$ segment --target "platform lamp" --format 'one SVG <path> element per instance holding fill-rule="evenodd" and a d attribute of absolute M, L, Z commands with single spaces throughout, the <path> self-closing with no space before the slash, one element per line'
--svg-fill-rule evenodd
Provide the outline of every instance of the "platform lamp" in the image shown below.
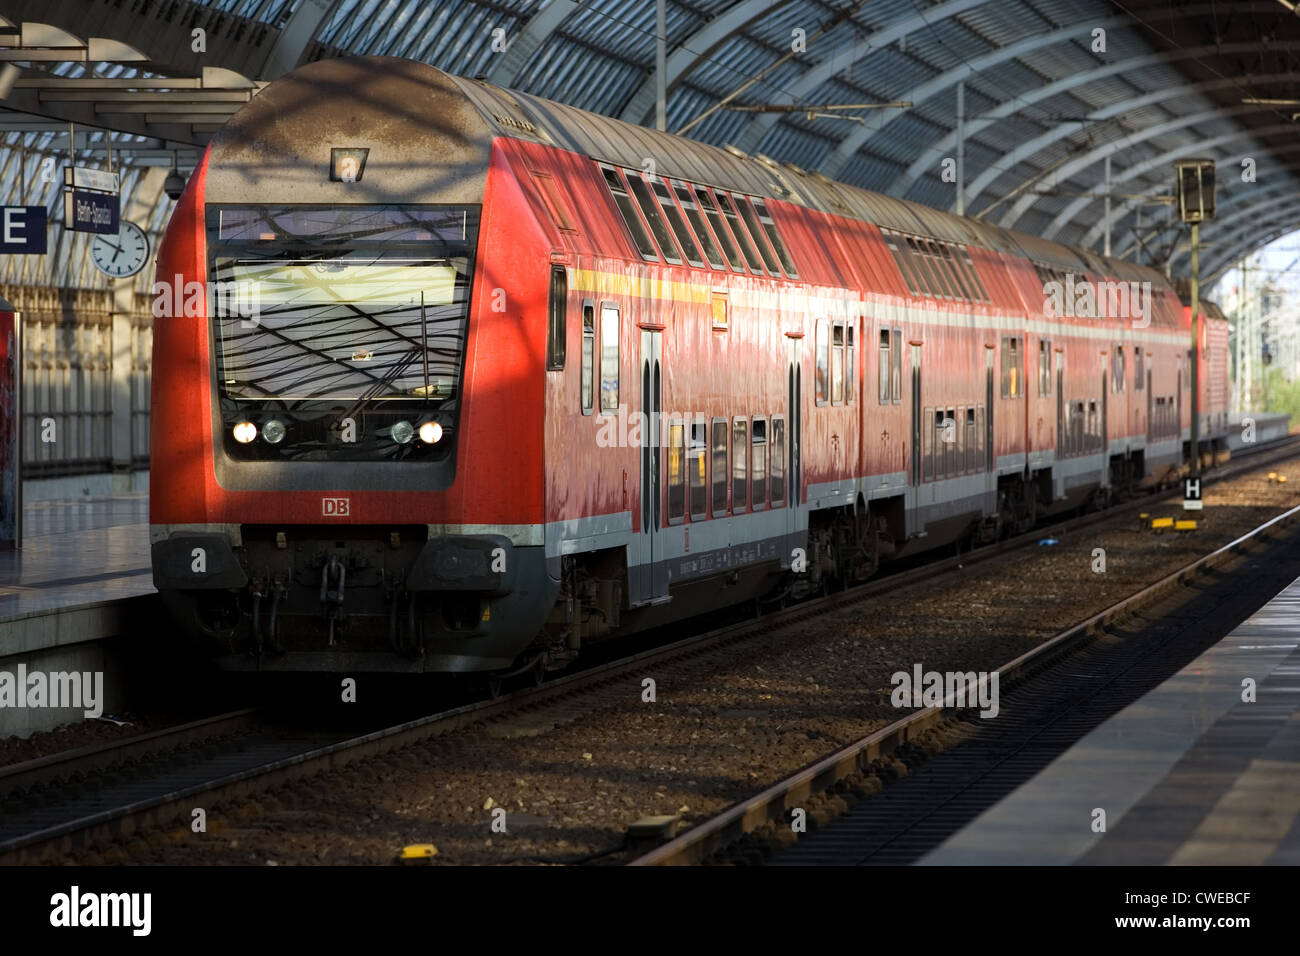
<path fill-rule="evenodd" d="M 1215 212 L 1215 192 L 1214 161 L 1210 159 L 1184 159 L 1175 162 L 1176 193 L 1179 216 L 1182 221 L 1191 225 L 1191 273 L 1190 282 L 1192 346 L 1191 351 L 1191 383 L 1190 477 L 1195 480 L 1199 475 L 1199 251 L 1199 226 L 1202 221 L 1213 220 Z M 1193 497 L 1185 487 L 1185 504 L 1194 497 L 1198 506 L 1200 497 L 1198 480 Z"/>

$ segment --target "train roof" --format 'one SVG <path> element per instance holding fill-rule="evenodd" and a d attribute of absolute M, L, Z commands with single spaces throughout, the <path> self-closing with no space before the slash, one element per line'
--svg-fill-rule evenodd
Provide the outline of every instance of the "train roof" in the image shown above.
<path fill-rule="evenodd" d="M 355 56 L 312 62 L 267 85 L 214 136 L 207 185 L 210 202 L 242 202 L 269 175 L 275 176 L 278 196 L 287 202 L 319 202 L 320 182 L 309 153 L 323 140 L 358 146 L 381 143 L 392 175 L 357 182 L 357 199 L 398 202 L 417 195 L 427 202 L 481 202 L 492 139 L 501 136 L 555 146 L 604 162 L 631 168 L 653 167 L 658 174 L 795 204 L 864 221 L 880 227 L 993 250 L 1067 272 L 1092 274 L 1130 281 L 1152 281 L 1153 287 L 1170 288 L 1167 278 L 1158 271 L 904 200 L 851 186 L 760 155 L 751 157 L 731 147 L 716 147 L 474 79 L 456 76 L 419 61 L 393 57 Z"/>
<path fill-rule="evenodd" d="M 632 168 L 644 168 L 650 160 L 659 174 L 798 204 L 824 212 L 858 219 L 885 228 L 989 249 L 1076 273 L 1089 273 L 1168 287 L 1168 279 L 1156 269 L 1112 258 L 901 199 L 862 189 L 759 155 L 751 157 L 731 147 L 719 147 L 590 112 L 533 95 L 449 74 L 501 135 L 558 146 L 605 162 Z"/>

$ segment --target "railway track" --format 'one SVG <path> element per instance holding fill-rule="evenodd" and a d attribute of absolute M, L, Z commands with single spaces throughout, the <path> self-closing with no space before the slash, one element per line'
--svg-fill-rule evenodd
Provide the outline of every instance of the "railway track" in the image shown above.
<path fill-rule="evenodd" d="M 982 721 L 973 707 L 957 707 L 949 697 L 944 706 L 919 709 L 825 757 L 631 861 L 629 865 L 689 865 L 713 862 L 844 865 L 913 863 L 1044 766 L 1105 719 L 1169 677 L 1219 638 L 1219 632 L 1201 630 L 1202 614 L 1226 601 L 1238 587 L 1226 578 L 1189 614 L 1186 598 L 1170 593 L 1205 580 L 1212 572 L 1252 548 L 1277 538 L 1300 521 L 1298 505 L 999 667 L 1001 708 L 997 720 Z M 1267 582 L 1259 589 L 1262 601 L 1234 593 L 1246 615 L 1278 590 Z M 806 836 L 796 836 L 790 824 L 797 808 L 816 821 Z M 942 728 L 959 742 L 944 751 L 926 738 Z M 1201 631 L 1202 639 L 1191 644 L 1182 639 L 1189 627 Z M 1155 611 L 1152 625 L 1140 625 L 1136 616 Z M 883 781 L 890 799 L 871 800 Z M 1164 627 L 1166 614 L 1181 615 L 1185 620 Z M 901 775 L 891 770 L 896 761 L 908 768 Z M 1282 587 L 1294 576 L 1278 571 Z M 1101 639 L 1114 634 L 1124 635 L 1119 641 Z"/>
<path fill-rule="evenodd" d="M 654 648 L 492 700 L 483 700 L 363 734 L 290 730 L 264 724 L 254 711 L 239 711 L 117 742 L 60 754 L 0 769 L 0 864 L 65 859 L 146 828 L 188 823 L 195 807 L 213 807 L 435 737 L 514 719 L 546 719 L 550 710 L 583 710 L 584 700 L 650 666 L 688 658 L 867 599 L 874 594 L 1036 543 L 1040 529 L 1019 537 L 885 576 L 854 588 Z M 1207 484 L 1291 456 L 1300 445 L 1300 437 L 1273 444 L 1219 468 Z M 1149 497 L 1051 526 L 1056 533 L 1074 530 L 1152 505 L 1158 498 Z"/>

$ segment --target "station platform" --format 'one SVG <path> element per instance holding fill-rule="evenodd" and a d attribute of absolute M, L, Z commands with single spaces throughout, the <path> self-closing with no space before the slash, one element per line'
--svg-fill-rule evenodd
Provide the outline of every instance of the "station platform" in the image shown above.
<path fill-rule="evenodd" d="M 137 605 L 155 592 L 150 565 L 147 492 L 102 497 L 29 502 L 24 506 L 23 549 L 0 552 L 0 670 L 13 672 L 20 663 L 30 671 L 102 671 L 113 666 L 103 641 L 122 634 L 140 619 Z M 44 709 L 0 708 L 0 737 L 12 734 L 22 736 L 79 718 L 81 714 L 54 707 Z"/>
<path fill-rule="evenodd" d="M 1300 864 L 1300 585 L 1299 578 L 1246 621 L 1170 679 L 1100 725 L 1031 780 L 993 806 L 921 860 L 921 865 L 1243 865 Z M 1105 832 L 1093 832 L 1097 809 L 1105 810 Z M 1254 702 L 1245 702 L 1247 680 L 1254 681 Z"/>
<path fill-rule="evenodd" d="M 147 494 L 138 493 L 100 498 L 41 501 L 25 505 L 23 549 L 0 553 L 0 623 L 68 608 L 153 593 L 149 556 Z M 8 649 L 0 642 L 0 654 Z"/>

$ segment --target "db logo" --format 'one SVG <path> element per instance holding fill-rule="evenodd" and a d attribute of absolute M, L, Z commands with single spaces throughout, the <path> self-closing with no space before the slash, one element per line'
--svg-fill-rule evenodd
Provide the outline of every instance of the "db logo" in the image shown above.
<path fill-rule="evenodd" d="M 337 498 L 327 497 L 322 499 L 322 515 L 328 517 L 346 517 L 350 515 L 350 498 Z"/>

